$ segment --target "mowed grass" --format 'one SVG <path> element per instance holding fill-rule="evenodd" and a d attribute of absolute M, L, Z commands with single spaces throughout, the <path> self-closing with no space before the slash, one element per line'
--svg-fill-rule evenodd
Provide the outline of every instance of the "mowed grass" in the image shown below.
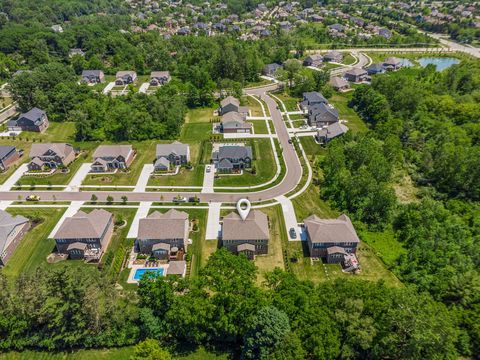
<path fill-rule="evenodd" d="M 298 111 L 298 103 L 302 100 L 299 98 L 295 98 L 289 95 L 289 94 L 285 92 L 283 93 L 275 93 L 273 94 L 281 100 L 282 100 L 286 107 L 287 111 Z M 283 111 L 283 106 L 279 108 Z"/>
<path fill-rule="evenodd" d="M 302 136 L 304 137 L 299 137 L 299 139 L 305 152 L 309 158 L 310 159 L 311 159 L 313 155 L 314 157 L 318 156 L 322 156 L 326 155 L 326 149 L 315 141 L 314 136 Z"/>
<path fill-rule="evenodd" d="M 392 229 L 388 229 L 382 232 L 374 232 L 366 230 L 357 231 L 359 236 L 364 242 L 368 244 L 370 248 L 378 257 L 382 259 L 385 264 L 390 267 L 394 265 L 399 256 L 406 253 L 406 250 L 400 242 L 395 238 L 394 233 Z"/>
<path fill-rule="evenodd" d="M 349 92 L 341 94 L 337 93 L 332 96 L 328 101 L 338 110 L 339 114 L 340 120 L 347 120 L 346 126 L 353 132 L 364 132 L 368 130 L 366 124 L 362 121 L 358 115 L 353 109 L 348 106 L 348 104 L 352 98 L 353 92 Z"/>
<path fill-rule="evenodd" d="M 23 273 L 30 273 L 43 264 L 46 264 L 46 258 L 52 251 L 55 245 L 53 240 L 47 238 L 64 212 L 66 208 L 46 208 L 40 209 L 14 208 L 10 208 L 6 211 L 13 215 L 21 215 L 27 217 L 41 218 L 41 222 L 33 228 L 29 230 L 18 246 L 14 253 L 2 271 L 6 275 L 14 278 Z"/>
<path fill-rule="evenodd" d="M 198 123 L 209 123 L 213 120 L 219 120 L 219 116 L 214 116 L 213 114 L 216 109 L 215 107 L 203 108 L 190 109 L 187 114 L 185 118 L 185 124 Z"/>
<path fill-rule="evenodd" d="M 268 134 L 268 130 L 266 121 L 262 120 L 255 120 L 254 121 L 250 121 L 253 125 L 255 135 L 256 134 Z"/>
<path fill-rule="evenodd" d="M 335 218 L 339 216 L 338 212 L 330 207 L 327 202 L 326 202 L 320 198 L 320 191 L 319 187 L 311 183 L 307 190 L 292 200 L 295 210 L 298 222 L 303 222 L 303 220 L 309 216 L 314 214 L 322 218 Z"/>
<path fill-rule="evenodd" d="M 243 96 L 241 100 L 243 105 L 248 107 L 250 112 L 251 116 L 257 117 L 264 116 L 261 105 L 258 101 L 250 96 Z M 264 110 L 268 111 L 266 105 Z"/>
<path fill-rule="evenodd" d="M 188 142 L 205 140 L 209 139 L 212 132 L 213 124 L 209 123 L 185 123 L 182 128 L 180 139 L 181 142 Z"/>
<path fill-rule="evenodd" d="M 257 173 L 254 175 L 248 170 L 244 170 L 242 175 L 224 175 L 217 179 L 215 179 L 215 186 L 250 186 L 262 184 L 272 179 L 277 171 L 270 139 L 254 139 L 246 144 L 252 146 L 252 150 L 254 158 L 253 164 L 256 168 Z"/>
<path fill-rule="evenodd" d="M 87 175 L 82 184 L 83 185 L 110 185 L 114 186 L 119 185 L 135 185 L 145 164 L 153 163 L 155 159 L 155 150 L 157 141 L 146 141 L 142 142 L 130 143 L 137 152 L 136 156 L 131 165 L 129 171 L 120 171 L 120 170 L 113 174 L 93 174 Z"/>

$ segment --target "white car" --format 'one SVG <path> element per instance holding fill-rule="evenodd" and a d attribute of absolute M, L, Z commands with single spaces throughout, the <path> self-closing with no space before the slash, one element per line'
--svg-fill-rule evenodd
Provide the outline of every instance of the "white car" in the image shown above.
<path fill-rule="evenodd" d="M 212 166 L 208 165 L 206 167 L 206 172 L 209 173 L 211 172 L 211 167 Z"/>

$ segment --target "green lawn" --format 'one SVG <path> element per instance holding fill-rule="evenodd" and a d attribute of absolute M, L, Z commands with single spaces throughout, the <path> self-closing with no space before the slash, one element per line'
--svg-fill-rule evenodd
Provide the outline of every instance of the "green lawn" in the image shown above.
<path fill-rule="evenodd" d="M 252 148 L 254 159 L 255 159 L 253 163 L 257 171 L 256 175 L 251 174 L 250 170 L 245 170 L 242 175 L 228 175 L 220 176 L 220 178 L 215 180 L 215 186 L 249 186 L 262 184 L 272 179 L 277 171 L 276 167 L 273 152 L 271 145 L 270 139 L 255 139 L 248 142 L 248 143 Z"/>
<path fill-rule="evenodd" d="M 304 137 L 299 137 L 299 139 L 302 145 L 304 150 L 308 157 L 314 156 L 325 155 L 326 153 L 326 149 L 322 146 L 316 142 L 313 136 L 302 136 Z"/>
<path fill-rule="evenodd" d="M 307 217 L 314 214 L 322 218 L 334 218 L 340 215 L 337 211 L 331 208 L 325 201 L 320 198 L 320 192 L 319 187 L 313 184 L 310 184 L 306 191 L 292 200 L 295 210 L 298 222 L 302 222 Z"/>
<path fill-rule="evenodd" d="M 196 123 L 209 123 L 213 120 L 219 120 L 219 118 L 213 115 L 213 112 L 217 109 L 214 107 L 210 108 L 202 108 L 190 109 L 187 114 L 185 119 L 185 123 L 187 124 Z"/>
<path fill-rule="evenodd" d="M 130 169 L 127 171 L 118 171 L 113 174 L 95 174 L 87 175 L 83 182 L 83 185 L 113 185 L 111 186 L 120 185 L 135 185 L 145 164 L 152 163 L 155 159 L 155 150 L 157 141 L 146 141 L 142 142 L 132 143 L 133 148 L 137 151 L 137 154 L 131 165 Z"/>
<path fill-rule="evenodd" d="M 358 231 L 358 235 L 364 242 L 368 244 L 373 252 L 382 259 L 387 266 L 393 266 L 400 255 L 406 253 L 406 251 L 401 243 L 396 240 L 394 235 L 393 230 L 389 229 L 382 232 L 375 232 L 364 230 Z"/>
<path fill-rule="evenodd" d="M 51 121 L 47 129 L 44 133 L 30 132 L 23 132 L 15 138 L 18 141 L 24 141 L 51 142 L 66 142 L 70 143 L 74 142 L 75 128 L 75 122 L 55 122 Z"/>
<path fill-rule="evenodd" d="M 362 121 L 358 115 L 352 108 L 348 107 L 348 104 L 354 92 L 349 92 L 341 94 L 338 93 L 333 95 L 328 101 L 338 110 L 340 119 L 343 120 L 347 120 L 346 124 L 351 131 L 356 132 L 364 132 L 368 130 L 366 124 Z"/>
<path fill-rule="evenodd" d="M 7 211 L 14 215 L 21 215 L 27 217 L 37 217 L 41 219 L 41 223 L 37 225 L 27 233 L 2 271 L 5 275 L 9 276 L 16 277 L 22 273 L 28 272 L 32 272 L 41 265 L 46 263 L 46 258 L 52 251 L 55 245 L 53 240 L 47 238 L 62 215 L 65 210 L 64 208 L 45 208 L 41 209 L 11 208 Z"/>
<path fill-rule="evenodd" d="M 355 58 L 349 53 L 344 53 L 344 57 L 343 58 L 342 63 L 346 65 L 350 65 L 354 63 L 355 62 Z"/>
<path fill-rule="evenodd" d="M 302 100 L 299 98 L 294 98 L 285 92 L 283 93 L 275 93 L 274 95 L 284 102 L 287 111 L 298 111 L 298 109 L 297 104 Z M 283 107 L 280 106 L 280 108 L 283 112 Z"/>
<path fill-rule="evenodd" d="M 263 113 L 262 108 L 259 102 L 251 97 L 252 96 L 243 96 L 241 100 L 243 104 L 249 108 L 251 115 L 252 116 L 256 117 L 260 116 L 264 116 Z M 265 107 L 265 110 L 268 111 L 268 107 Z"/>
<path fill-rule="evenodd" d="M 209 139 L 212 132 L 213 125 L 210 123 L 185 123 L 182 128 L 180 139 L 181 142 L 189 142 L 205 140 Z"/>
<path fill-rule="evenodd" d="M 268 134 L 268 131 L 266 121 L 262 120 L 255 120 L 250 122 L 253 124 L 255 134 Z"/>

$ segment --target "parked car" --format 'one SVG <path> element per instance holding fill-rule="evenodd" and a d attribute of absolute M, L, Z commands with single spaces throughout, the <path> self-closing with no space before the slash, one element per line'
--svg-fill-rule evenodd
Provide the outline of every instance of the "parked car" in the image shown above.
<path fill-rule="evenodd" d="M 288 142 L 290 144 L 294 143 L 293 142 L 292 139 L 289 139 Z"/>
<path fill-rule="evenodd" d="M 187 198 L 185 197 L 179 196 L 177 196 L 173 198 L 173 201 L 176 202 L 186 202 L 187 200 Z"/>
<path fill-rule="evenodd" d="M 40 199 L 41 198 L 37 195 L 30 195 L 26 197 L 26 200 L 29 201 L 39 201 Z"/>
<path fill-rule="evenodd" d="M 211 167 L 212 166 L 208 165 L 206 167 L 206 172 L 209 173 L 211 172 Z"/>
<path fill-rule="evenodd" d="M 189 197 L 188 201 L 193 203 L 197 203 L 201 201 L 200 200 L 199 198 L 195 196 L 196 197 Z"/>
<path fill-rule="evenodd" d="M 295 230 L 292 226 L 292 228 L 290 228 L 289 233 L 290 233 L 290 237 L 293 239 L 296 239 L 297 235 Z"/>

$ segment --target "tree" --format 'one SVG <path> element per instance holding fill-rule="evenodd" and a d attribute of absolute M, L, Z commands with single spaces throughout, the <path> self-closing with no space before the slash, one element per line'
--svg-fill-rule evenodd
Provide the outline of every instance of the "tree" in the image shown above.
<path fill-rule="evenodd" d="M 107 205 L 108 204 L 112 204 L 114 200 L 114 198 L 110 195 L 109 194 L 106 198 Z"/>
<path fill-rule="evenodd" d="M 91 202 L 94 204 L 97 202 L 98 198 L 95 194 L 92 194 L 91 198 Z"/>
<path fill-rule="evenodd" d="M 244 345 L 241 357 L 243 359 L 267 359 L 274 349 L 279 345 L 281 341 L 285 339 L 290 330 L 289 320 L 286 314 L 280 311 L 276 308 L 272 306 L 261 308 L 260 310 L 253 319 L 248 331 L 245 336 L 244 341 Z"/>
<path fill-rule="evenodd" d="M 134 354 L 131 358 L 131 360 L 170 360 L 173 358 L 167 350 L 161 348 L 159 342 L 153 339 L 147 339 L 135 345 Z"/>
<path fill-rule="evenodd" d="M 120 198 L 122 199 L 122 204 L 125 205 L 126 205 L 127 201 L 128 201 L 128 197 L 124 195 Z"/>

